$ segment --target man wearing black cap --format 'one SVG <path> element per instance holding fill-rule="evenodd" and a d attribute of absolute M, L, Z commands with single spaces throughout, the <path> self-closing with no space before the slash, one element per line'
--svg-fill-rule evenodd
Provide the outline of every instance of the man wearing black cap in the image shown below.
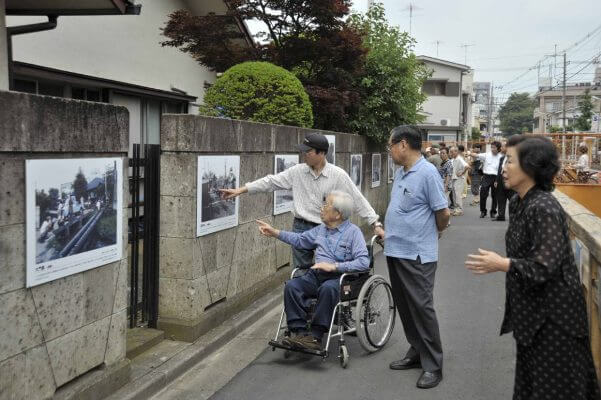
<path fill-rule="evenodd" d="M 293 231 L 299 233 L 309 230 L 321 223 L 320 211 L 327 195 L 333 191 L 338 190 L 345 192 L 351 195 L 353 199 L 356 213 L 367 220 L 373 227 L 376 234 L 383 234 L 382 224 L 378 221 L 379 217 L 346 172 L 341 168 L 327 162 L 326 157 L 329 146 L 327 138 L 319 133 L 312 133 L 307 135 L 298 147 L 304 156 L 304 163 L 295 165 L 275 175 L 268 175 L 236 189 L 221 189 L 222 196 L 226 199 L 230 199 L 245 193 L 251 193 L 268 192 L 278 190 L 291 190 L 293 194 L 293 212 L 294 216 Z M 294 267 L 312 265 L 313 263 L 314 251 L 292 248 Z"/>

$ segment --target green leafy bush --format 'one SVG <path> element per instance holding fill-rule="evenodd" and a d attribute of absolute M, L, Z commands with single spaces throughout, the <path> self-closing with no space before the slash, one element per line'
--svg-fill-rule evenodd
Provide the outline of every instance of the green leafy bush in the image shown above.
<path fill-rule="evenodd" d="M 246 62 L 236 65 L 227 70 L 207 91 L 204 98 L 204 105 L 199 108 L 202 115 L 214 116 L 268 123 L 307 127 L 312 127 L 313 123 L 312 107 L 308 96 L 299 80 L 290 72 L 278 66 L 265 62 Z"/>

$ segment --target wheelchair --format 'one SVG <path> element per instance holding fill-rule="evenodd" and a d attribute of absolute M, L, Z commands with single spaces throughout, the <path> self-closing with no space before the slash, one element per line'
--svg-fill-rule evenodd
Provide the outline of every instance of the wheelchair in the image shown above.
<path fill-rule="evenodd" d="M 285 345 L 278 339 L 284 336 L 290 336 L 291 332 L 286 326 L 285 309 L 283 308 L 275 336 L 269 343 L 273 352 L 278 348 L 285 350 L 284 357 L 288 358 L 293 351 L 322 357 L 323 362 L 328 357 L 330 344 L 333 339 L 338 339 L 338 358 L 343 369 L 347 367 L 349 359 L 348 349 L 345 343 L 345 335 L 356 336 L 363 349 L 370 353 L 376 352 L 386 345 L 394 329 L 396 313 L 390 284 L 381 276 L 374 273 L 374 246 L 376 242 L 383 248 L 383 243 L 374 235 L 367 247 L 370 260 L 369 268 L 366 272 L 354 273 L 343 273 L 339 279 L 340 285 L 339 300 L 335 307 L 331 320 L 325 347 L 320 350 L 304 349 Z M 312 299 L 307 314 L 307 328 L 310 332 L 310 324 L 313 317 L 313 309 L 317 299 Z M 300 276 L 306 268 L 296 268 L 292 271 L 290 280 Z"/>

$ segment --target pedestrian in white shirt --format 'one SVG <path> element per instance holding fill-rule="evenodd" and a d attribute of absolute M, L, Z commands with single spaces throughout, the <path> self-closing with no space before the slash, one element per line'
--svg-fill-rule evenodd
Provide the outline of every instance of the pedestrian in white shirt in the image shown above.
<path fill-rule="evenodd" d="M 486 205 L 489 191 L 491 192 L 491 196 L 492 202 L 490 212 L 490 217 L 495 218 L 497 214 L 497 204 L 494 184 L 496 180 L 498 172 L 499 164 L 501 157 L 500 151 L 502 146 L 500 142 L 494 141 L 491 145 L 491 151 L 478 155 L 478 157 L 483 163 L 483 175 L 480 190 L 480 212 L 481 210 L 480 218 L 486 217 L 487 213 Z"/>
<path fill-rule="evenodd" d="M 454 216 L 458 216 L 463 215 L 463 196 L 462 196 L 466 181 L 467 163 L 459 154 L 458 147 L 452 146 L 450 150 L 453 165 L 452 182 L 453 198 L 454 196 L 456 207 L 452 214 Z"/>
<path fill-rule="evenodd" d="M 576 167 L 577 170 L 582 171 L 586 170 L 590 167 L 589 166 L 588 147 L 586 145 L 582 144 L 578 147 L 578 151 L 580 154 L 578 161 L 575 167 Z"/>
<path fill-rule="evenodd" d="M 245 193 L 269 192 L 277 190 L 291 190 L 293 194 L 293 212 L 294 216 L 293 231 L 299 233 L 309 230 L 321 223 L 321 209 L 329 193 L 337 190 L 348 193 L 353 199 L 355 206 L 355 211 L 372 225 L 375 234 L 383 237 L 384 233 L 379 217 L 349 176 L 343 169 L 327 162 L 326 157 L 329 147 L 329 143 L 326 137 L 318 133 L 309 133 L 298 147 L 303 153 L 305 162 L 291 167 L 275 175 L 269 175 L 246 184 L 242 187 L 233 189 L 220 189 L 223 199 L 230 199 Z M 293 247 L 292 252 L 295 267 L 313 265 L 314 250 L 297 249 Z"/>

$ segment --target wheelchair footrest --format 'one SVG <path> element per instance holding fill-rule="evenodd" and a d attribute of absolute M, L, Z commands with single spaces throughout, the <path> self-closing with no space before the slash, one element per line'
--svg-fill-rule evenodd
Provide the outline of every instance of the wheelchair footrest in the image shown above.
<path fill-rule="evenodd" d="M 316 350 L 304 349 L 295 347 L 287 346 L 279 342 L 272 340 L 269 341 L 269 346 L 270 346 L 290 351 L 298 352 L 316 356 L 327 357 L 328 355 L 327 351 L 323 350 Z"/>

